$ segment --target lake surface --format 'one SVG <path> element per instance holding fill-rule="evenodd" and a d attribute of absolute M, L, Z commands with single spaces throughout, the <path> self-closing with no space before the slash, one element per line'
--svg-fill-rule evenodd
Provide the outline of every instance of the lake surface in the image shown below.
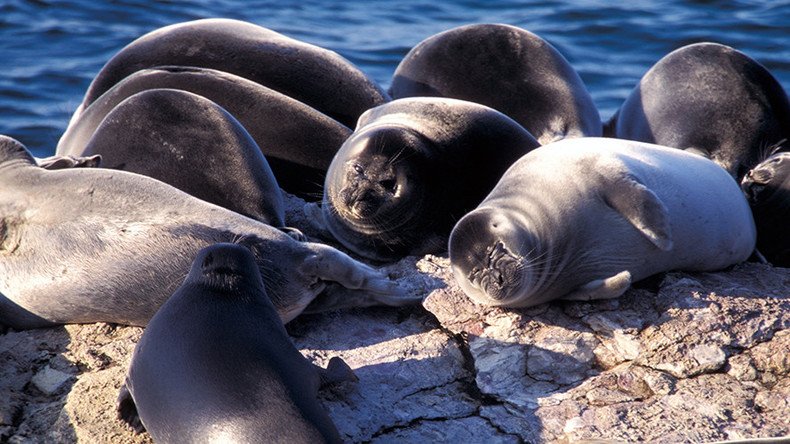
<path fill-rule="evenodd" d="M 532 31 L 552 43 L 581 75 L 597 104 L 603 120 L 609 119 L 651 64 L 675 48 L 699 41 L 713 41 L 733 46 L 765 65 L 787 90 L 790 86 L 790 1 L 539 1 L 388 1 L 366 0 L 328 1 L 233 1 L 229 0 L 153 1 L 126 0 L 118 1 L 0 0 L 0 134 L 10 135 L 26 144 L 37 156 L 50 155 L 93 77 L 110 57 L 128 43 L 147 32 L 166 25 L 200 18 L 223 17 L 245 20 L 340 53 L 386 88 L 398 63 L 411 47 L 429 36 L 454 27 L 472 23 L 507 23 Z"/>

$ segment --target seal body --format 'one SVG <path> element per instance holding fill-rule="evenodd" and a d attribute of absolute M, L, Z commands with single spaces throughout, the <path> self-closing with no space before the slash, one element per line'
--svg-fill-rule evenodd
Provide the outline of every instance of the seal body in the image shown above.
<path fill-rule="evenodd" d="M 170 89 L 144 90 L 124 100 L 109 112 L 85 146 L 80 156 L 100 155 L 102 167 L 124 170 L 145 175 L 160 180 L 196 197 L 277 227 L 284 227 L 284 207 L 281 191 L 268 163 L 255 142 L 241 124 L 224 109 L 208 99 L 185 91 Z"/>
<path fill-rule="evenodd" d="M 338 432 L 317 398 L 321 378 L 315 367 L 306 360 L 292 344 L 274 307 L 267 296 L 254 257 L 245 247 L 232 244 L 218 244 L 204 248 L 199 252 L 186 279 L 150 321 L 134 352 L 126 380 L 126 390 L 122 390 L 119 400 L 119 417 L 134 425 L 138 417 L 155 442 L 341 442 Z"/>
<path fill-rule="evenodd" d="M 629 287 L 630 283 L 660 272 L 676 269 L 695 271 L 717 270 L 747 259 L 755 247 L 755 227 L 748 205 L 737 185 L 725 171 L 708 159 L 679 150 L 638 142 L 601 138 L 583 138 L 563 141 L 542 147 L 524 156 L 509 169 L 486 199 L 454 226 L 449 243 L 450 259 L 455 278 L 463 290 L 477 303 L 511 307 L 531 306 L 557 298 L 588 299 L 618 297 Z"/>
<path fill-rule="evenodd" d="M 69 323 L 108 322 L 143 326 L 186 276 L 193 256 L 203 247 L 220 242 L 234 242 L 249 247 L 254 254 L 268 293 L 284 322 L 292 319 L 320 294 L 347 306 L 406 302 L 399 287 L 374 270 L 325 245 L 297 241 L 280 230 L 191 196 L 157 180 L 133 173 L 96 168 L 48 170 L 38 167 L 24 146 L 10 138 L 0 136 L 0 295 L 0 322 L 17 329 Z"/>
<path fill-rule="evenodd" d="M 705 156 L 719 164 L 738 180 L 759 162 L 767 157 L 768 148 L 790 137 L 790 106 L 787 95 L 776 79 L 760 64 L 746 55 L 730 47 L 715 43 L 699 43 L 682 47 L 665 56 L 649 69 L 607 125 L 607 134 L 620 138 L 658 144 L 692 151 Z"/>
<path fill-rule="evenodd" d="M 326 172 L 334 155 L 351 132 L 349 128 L 304 103 L 247 79 L 225 72 L 207 68 L 176 66 L 164 66 L 137 71 L 129 75 L 100 96 L 71 123 L 58 143 L 57 155 L 83 156 L 89 141 L 109 113 L 124 100 L 143 91 L 162 88 L 184 90 L 204 97 L 216 103 L 235 117 L 253 138 L 268 162 L 280 186 L 289 192 L 311 200 L 320 198 Z M 105 166 L 114 168 L 125 161 L 114 156 L 124 151 L 118 148 L 119 153 L 103 153 Z M 185 127 L 182 131 L 195 130 Z"/>
<path fill-rule="evenodd" d="M 517 123 L 505 115 L 486 106 L 454 99 L 438 98 L 411 98 L 396 100 L 368 111 L 360 119 L 357 129 L 341 147 L 329 168 L 325 185 L 322 211 L 325 228 L 346 247 L 363 256 L 379 260 L 390 260 L 410 254 L 444 251 L 450 230 L 456 221 L 480 202 L 512 163 L 538 145 L 537 141 Z"/>
<path fill-rule="evenodd" d="M 347 60 L 332 51 L 290 38 L 274 31 L 243 21 L 227 19 L 201 19 L 167 26 L 143 35 L 122 49 L 106 63 L 91 83 L 81 104 L 71 121 L 105 92 L 124 78 L 139 70 L 164 65 L 192 66 L 222 70 L 248 79 L 301 101 L 352 128 L 358 116 L 366 110 L 388 100 L 388 96 L 373 81 Z"/>
<path fill-rule="evenodd" d="M 395 71 L 390 90 L 391 97 L 437 96 L 456 98 L 486 105 L 506 114 L 522 125 L 542 144 L 569 137 L 600 136 L 602 131 L 600 116 L 591 97 L 581 79 L 567 61 L 552 45 L 533 33 L 513 26 L 498 24 L 474 24 L 451 29 L 427 38 L 414 47 L 404 58 Z"/>
<path fill-rule="evenodd" d="M 767 260 L 776 266 L 790 267 L 790 240 L 786 234 L 787 228 L 790 224 L 790 153 L 782 152 L 773 155 L 748 172 L 740 183 L 752 210 L 757 230 L 757 250 L 764 255 Z"/>

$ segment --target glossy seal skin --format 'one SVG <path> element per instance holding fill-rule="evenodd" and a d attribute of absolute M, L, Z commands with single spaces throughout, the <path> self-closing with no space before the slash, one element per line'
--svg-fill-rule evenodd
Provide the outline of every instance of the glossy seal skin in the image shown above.
<path fill-rule="evenodd" d="M 327 371 L 309 363 L 292 344 L 274 307 L 267 296 L 254 256 L 244 247 L 232 244 L 217 244 L 203 249 L 198 253 L 187 278 L 150 321 L 135 349 L 126 380 L 118 401 L 118 416 L 138 431 L 147 430 L 156 443 L 195 442 L 243 442 L 247 443 L 290 442 L 308 443 L 341 441 L 335 426 L 317 398 L 322 376 L 340 374 L 339 380 L 355 380 L 352 372 L 340 358 L 333 358 Z"/>
<path fill-rule="evenodd" d="M 487 305 L 511 307 L 531 306 L 559 298 L 585 300 L 617 297 L 627 290 L 630 283 L 660 272 L 672 270 L 707 271 L 718 270 L 747 259 L 754 249 L 756 234 L 751 212 L 738 186 L 724 170 L 705 158 L 675 149 L 638 142 L 603 138 L 581 138 L 557 142 L 532 151 L 512 166 L 485 200 L 454 227 L 449 242 L 449 256 L 455 278 L 465 293 L 476 302 Z"/>
<path fill-rule="evenodd" d="M 600 116 L 592 99 L 581 79 L 565 58 L 552 45 L 533 33 L 513 26 L 500 24 L 476 24 L 454 28 L 429 37 L 418 44 L 405 56 L 394 73 L 390 93 L 394 99 L 419 96 L 435 96 L 455 98 L 483 104 L 504 113 L 525 127 L 542 145 L 565 138 L 587 136 L 600 136 L 602 131 Z"/>
<path fill-rule="evenodd" d="M 351 132 L 349 128 L 306 104 L 250 80 L 215 69 L 178 66 L 162 66 L 137 71 L 120 81 L 98 98 L 71 123 L 59 141 L 56 153 L 60 155 L 83 156 L 89 141 L 109 113 L 124 100 L 143 91 L 162 88 L 184 90 L 204 97 L 214 102 L 235 117 L 255 141 L 268 162 L 280 186 L 287 191 L 311 200 L 320 200 L 326 171 L 334 155 Z M 116 150 L 121 152 L 104 153 L 104 166 L 114 168 L 127 161 L 126 157 L 137 154 Z"/>
<path fill-rule="evenodd" d="M 282 194 L 274 175 L 257 145 L 242 125 L 224 109 L 206 98 L 184 91 L 172 89 L 151 89 L 135 94 L 119 103 L 102 121 L 79 156 L 101 155 L 101 167 L 124 170 L 145 175 L 167 183 L 191 195 L 276 227 L 284 227 L 284 207 Z"/>
<path fill-rule="evenodd" d="M 107 322 L 144 326 L 185 277 L 195 254 L 203 247 L 220 242 L 234 242 L 248 247 L 253 252 L 268 293 L 283 322 L 293 319 L 315 299 L 329 298 L 334 304 L 318 305 L 326 309 L 354 306 L 413 303 L 396 284 L 375 270 L 326 245 L 297 241 L 280 230 L 196 198 L 152 178 L 128 172 L 94 168 L 47 170 L 38 167 L 25 147 L 15 140 L 2 136 L 0 140 L 0 295 L 0 323 L 18 329 L 69 323 Z"/>
<path fill-rule="evenodd" d="M 538 145 L 534 138 L 516 122 L 499 112 L 479 104 L 447 98 L 411 98 L 396 100 L 368 111 L 360 119 L 357 129 L 339 150 L 328 171 L 321 214 L 314 205 L 307 208 L 337 240 L 357 254 L 376 260 L 391 260 L 407 255 L 444 251 L 450 230 L 456 221 L 480 202 L 512 163 Z"/>
<path fill-rule="evenodd" d="M 773 155 L 753 168 L 742 180 L 741 186 L 751 207 L 757 229 L 757 249 L 768 261 L 777 266 L 790 267 L 790 239 L 787 235 L 787 230 L 790 225 L 790 153 L 782 152 Z"/>
<path fill-rule="evenodd" d="M 705 156 L 719 164 L 738 180 L 767 156 L 768 150 L 782 140 L 790 138 L 790 103 L 784 90 L 775 78 L 760 64 L 746 55 L 730 47 L 715 43 L 699 43 L 682 47 L 668 54 L 651 67 L 607 125 L 607 135 L 630 140 L 635 140 L 688 150 Z"/>
<path fill-rule="evenodd" d="M 386 93 L 359 69 L 335 52 L 293 39 L 271 30 L 243 21 L 227 19 L 202 19 L 167 26 L 141 36 L 122 49 L 106 63 L 91 83 L 81 104 L 71 121 L 106 91 L 126 77 L 139 70 L 164 65 L 192 66 L 221 70 L 243 77 L 294 98 L 326 114 L 351 128 L 361 113 L 388 100 Z"/>

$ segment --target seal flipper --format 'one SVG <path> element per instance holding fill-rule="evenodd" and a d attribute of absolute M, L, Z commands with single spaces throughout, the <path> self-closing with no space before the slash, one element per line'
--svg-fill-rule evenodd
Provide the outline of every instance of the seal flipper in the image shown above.
<path fill-rule="evenodd" d="M 355 382 L 359 380 L 350 367 L 343 359 L 335 356 L 330 359 L 326 368 L 313 364 L 318 372 L 320 379 L 321 388 L 343 382 Z"/>
<path fill-rule="evenodd" d="M 16 160 L 20 160 L 25 163 L 36 165 L 36 162 L 34 158 L 23 144 L 15 139 L 4 135 L 0 135 L 0 164 Z"/>
<path fill-rule="evenodd" d="M 652 242 L 660 250 L 669 251 L 673 246 L 668 210 L 659 197 L 640 182 L 633 176 L 629 174 L 619 176 L 610 186 L 606 186 L 604 199 L 609 206 L 619 213 Z"/>
<path fill-rule="evenodd" d="M 48 170 L 53 170 L 73 168 L 95 168 L 100 166 L 101 160 L 101 155 L 97 154 L 95 155 L 85 156 L 58 155 L 37 159 L 38 166 Z"/>
<path fill-rule="evenodd" d="M 630 272 L 626 270 L 608 278 L 594 280 L 580 287 L 567 295 L 563 296 L 561 299 L 579 301 L 587 301 L 605 299 L 612 299 L 620 296 L 631 286 L 631 276 Z"/>
<path fill-rule="evenodd" d="M 117 418 L 125 423 L 136 433 L 143 433 L 145 428 L 140 419 L 136 405 L 126 384 L 121 387 L 116 403 Z"/>

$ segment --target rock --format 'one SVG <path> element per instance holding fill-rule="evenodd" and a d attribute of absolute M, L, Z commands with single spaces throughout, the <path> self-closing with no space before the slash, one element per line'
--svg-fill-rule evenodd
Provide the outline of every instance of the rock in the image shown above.
<path fill-rule="evenodd" d="M 31 381 L 34 386 L 43 393 L 47 395 L 51 395 L 58 391 L 62 387 L 72 378 L 72 375 L 54 369 L 49 366 L 48 365 L 34 375 Z"/>

